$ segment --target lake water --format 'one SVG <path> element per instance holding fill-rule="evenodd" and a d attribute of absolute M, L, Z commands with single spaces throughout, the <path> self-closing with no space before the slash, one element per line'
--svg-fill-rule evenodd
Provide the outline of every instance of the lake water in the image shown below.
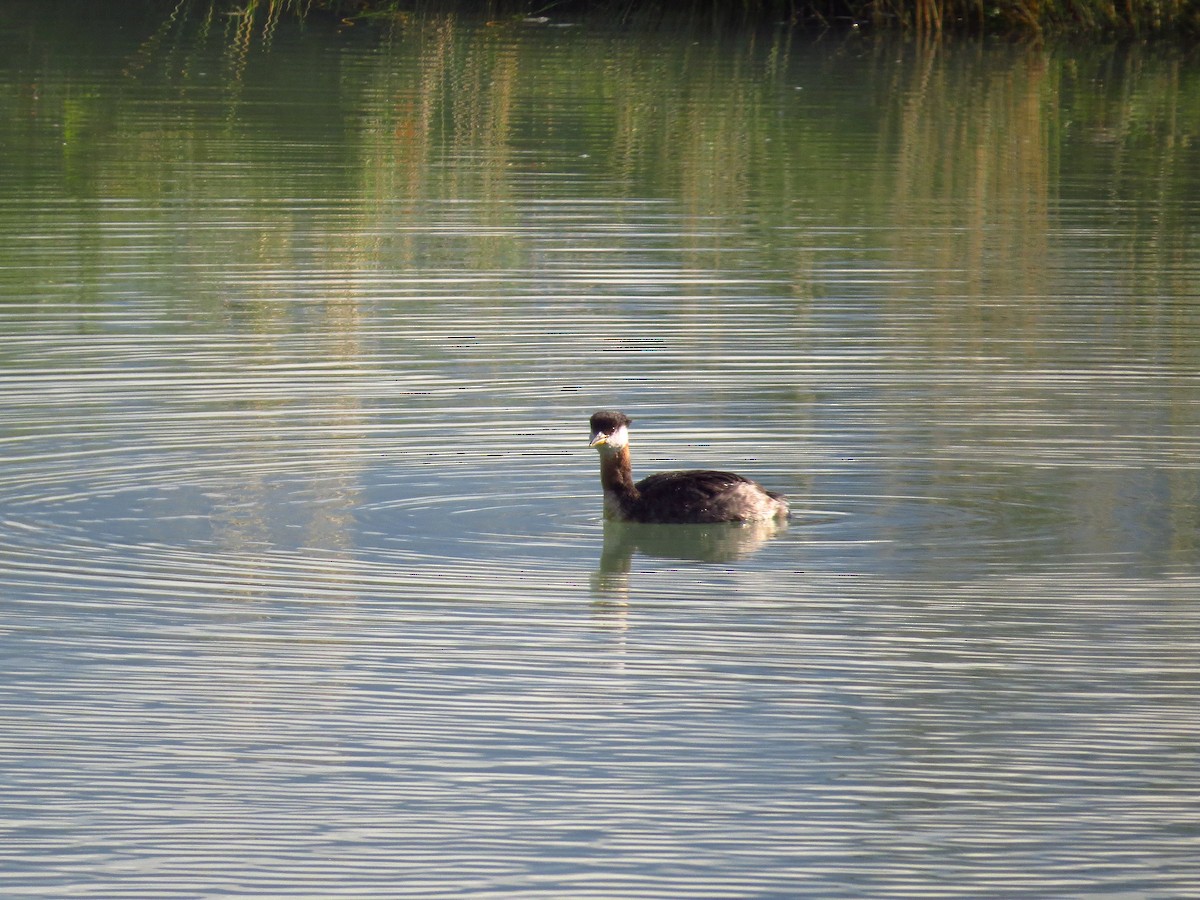
<path fill-rule="evenodd" d="M 702 26 L 621 31 L 597 22 L 489 23 L 429 16 L 347 25 L 262 7 L 238 17 L 221 7 L 3 2 L 0 21 L 0 893 L 17 896 L 676 897 L 1196 897 L 1200 877 L 1200 64 L 1172 48 L 1052 48 L 707 32 Z M 727 466 L 790 496 L 796 514 L 784 530 L 605 527 L 587 417 L 607 406 L 634 416 L 634 471 Z"/>

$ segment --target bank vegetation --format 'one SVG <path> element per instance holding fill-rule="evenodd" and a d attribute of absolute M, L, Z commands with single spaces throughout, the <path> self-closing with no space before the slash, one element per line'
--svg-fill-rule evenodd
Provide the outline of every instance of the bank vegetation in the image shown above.
<path fill-rule="evenodd" d="M 347 19 L 455 12 L 484 14 L 500 22 L 513 19 L 554 21 L 577 16 L 597 16 L 632 26 L 650 26 L 681 18 L 715 27 L 782 24 L 803 29 L 841 29 L 901 30 L 926 34 L 999 34 L 1021 37 L 1052 35 L 1083 35 L 1098 38 L 1199 37 L 1200 33 L 1200 0 L 674 0 L 435 0 L 266 0 L 272 5 L 291 5 Z M 243 0 L 251 5 L 261 5 L 264 0 Z"/>

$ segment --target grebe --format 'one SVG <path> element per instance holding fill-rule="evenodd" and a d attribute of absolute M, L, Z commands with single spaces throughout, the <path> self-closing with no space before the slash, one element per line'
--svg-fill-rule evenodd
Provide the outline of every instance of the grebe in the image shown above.
<path fill-rule="evenodd" d="M 704 470 L 677 471 L 657 474 L 633 483 L 629 447 L 629 417 L 618 411 L 597 411 L 590 418 L 590 445 L 599 451 L 605 516 L 612 519 L 649 524 L 703 524 L 740 521 L 758 521 L 787 518 L 788 502 L 779 494 L 767 491 L 754 481 L 733 473 Z"/>

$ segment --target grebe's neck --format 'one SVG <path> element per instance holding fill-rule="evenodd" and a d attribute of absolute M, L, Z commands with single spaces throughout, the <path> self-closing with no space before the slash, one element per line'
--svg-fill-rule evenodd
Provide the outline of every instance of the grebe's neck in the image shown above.
<path fill-rule="evenodd" d="M 614 447 L 608 446 L 601 448 L 600 457 L 600 472 L 604 498 L 604 509 L 606 517 L 622 519 L 627 518 L 632 507 L 641 498 L 633 480 L 629 448 L 626 444 Z"/>

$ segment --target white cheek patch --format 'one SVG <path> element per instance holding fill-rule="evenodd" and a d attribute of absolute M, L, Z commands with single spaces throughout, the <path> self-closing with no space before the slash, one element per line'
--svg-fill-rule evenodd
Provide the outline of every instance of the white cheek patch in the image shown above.
<path fill-rule="evenodd" d="M 622 425 L 611 434 L 606 442 L 610 447 L 619 448 L 627 446 L 629 442 L 629 435 L 627 427 Z"/>

